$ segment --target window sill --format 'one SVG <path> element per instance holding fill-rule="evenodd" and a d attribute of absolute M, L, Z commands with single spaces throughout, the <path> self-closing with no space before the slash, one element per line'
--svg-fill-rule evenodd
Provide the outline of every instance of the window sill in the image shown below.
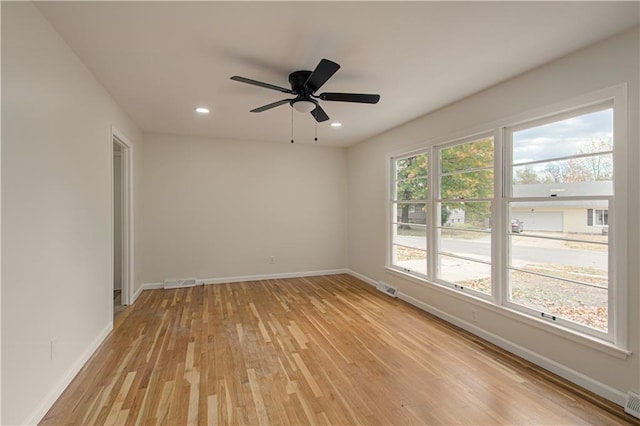
<path fill-rule="evenodd" d="M 468 293 L 464 293 L 426 280 L 413 274 L 405 272 L 386 266 L 385 270 L 390 273 L 399 277 L 457 299 L 464 302 L 472 304 L 509 319 L 517 321 L 528 326 L 532 326 L 551 334 L 558 336 L 606 354 L 623 360 L 630 356 L 633 352 L 623 348 L 619 347 L 610 342 L 602 340 L 568 329 L 560 327 L 527 315 L 513 309 L 503 306 L 497 305 L 491 302 Z M 472 328 L 479 328 L 476 324 L 468 323 Z M 461 322 L 466 322 L 464 319 L 458 318 Z"/>

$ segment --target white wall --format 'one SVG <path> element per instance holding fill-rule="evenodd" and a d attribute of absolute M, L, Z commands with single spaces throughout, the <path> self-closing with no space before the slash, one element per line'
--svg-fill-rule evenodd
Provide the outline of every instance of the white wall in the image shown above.
<path fill-rule="evenodd" d="M 167 278 L 193 277 L 201 279 L 320 271 L 346 268 L 347 208 L 347 155 L 345 149 L 285 143 L 246 142 L 163 135 L 144 135 L 143 200 L 145 212 L 141 222 L 143 247 L 142 281 L 148 283 L 159 282 Z M 275 256 L 275 264 L 268 263 L 269 256 Z"/>
<path fill-rule="evenodd" d="M 112 123 L 137 145 L 133 149 L 138 155 L 141 135 L 133 124 L 31 3 L 2 1 L 2 332 L 2 424 L 21 424 L 37 422 L 112 325 L 112 226 L 111 169 L 112 153 L 111 128 Z M 57 340 L 56 359 L 50 359 L 50 343 Z"/>
<path fill-rule="evenodd" d="M 349 149 L 349 268 L 374 281 L 383 280 L 398 287 L 401 292 L 418 302 L 426 304 L 462 324 L 471 325 L 471 308 L 479 310 L 479 319 L 476 330 L 546 362 L 545 366 L 560 372 L 619 402 L 623 401 L 626 391 L 639 390 L 638 338 L 640 331 L 638 326 L 639 288 L 639 222 L 635 219 L 640 206 L 638 187 L 640 182 L 637 165 L 640 159 L 638 142 L 639 92 L 638 74 L 639 33 L 637 29 L 575 53 L 394 129 Z M 386 195 L 385 154 L 407 147 L 441 138 L 531 110 L 626 82 L 628 83 L 629 103 L 629 191 L 627 195 L 629 210 L 628 279 L 629 285 L 628 310 L 629 347 L 634 353 L 625 360 L 593 348 L 550 333 L 542 329 L 504 317 L 492 310 L 484 308 L 448 291 L 437 291 L 432 287 L 413 282 L 385 270 L 385 223 Z"/>

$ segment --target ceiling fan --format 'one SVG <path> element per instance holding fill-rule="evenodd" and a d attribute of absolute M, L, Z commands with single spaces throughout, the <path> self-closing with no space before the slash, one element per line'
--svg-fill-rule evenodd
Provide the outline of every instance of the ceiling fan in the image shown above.
<path fill-rule="evenodd" d="M 313 72 L 304 70 L 292 72 L 288 77 L 291 89 L 286 88 L 234 75 L 231 80 L 254 85 L 293 95 L 294 98 L 277 101 L 251 110 L 250 112 L 258 113 L 289 103 L 295 110 L 303 112 L 310 112 L 317 122 L 323 122 L 329 120 L 328 116 L 319 104 L 317 100 L 375 104 L 379 101 L 381 95 L 375 94 L 347 93 L 325 92 L 318 95 L 314 94 L 339 70 L 340 65 L 327 59 L 322 59 Z"/>

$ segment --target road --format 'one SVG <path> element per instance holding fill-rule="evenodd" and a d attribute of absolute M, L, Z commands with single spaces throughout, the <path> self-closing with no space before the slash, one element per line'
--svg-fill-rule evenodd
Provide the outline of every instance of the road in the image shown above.
<path fill-rule="evenodd" d="M 514 238 L 513 257 L 512 266 L 523 266 L 527 264 L 558 264 L 571 266 L 588 267 L 604 271 L 608 269 L 608 257 L 607 252 L 582 249 L 575 249 L 564 247 L 564 242 L 553 240 L 532 239 L 518 236 Z M 490 257 L 490 236 L 469 240 L 462 240 L 442 239 L 441 251 L 455 253 L 465 257 L 474 258 L 483 258 L 488 261 Z M 397 236 L 398 243 L 409 246 L 424 249 L 426 245 L 425 240 L 419 237 Z"/>

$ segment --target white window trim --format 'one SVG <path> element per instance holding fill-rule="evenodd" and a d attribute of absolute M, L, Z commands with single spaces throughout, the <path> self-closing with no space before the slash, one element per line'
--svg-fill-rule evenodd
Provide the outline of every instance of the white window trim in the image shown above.
<path fill-rule="evenodd" d="M 415 144 L 408 148 L 391 152 L 386 155 L 387 203 L 386 261 L 385 270 L 439 291 L 445 291 L 471 303 L 479 304 L 495 312 L 584 344 L 620 358 L 625 358 L 632 353 L 628 350 L 627 303 L 628 284 L 627 267 L 627 236 L 625 231 L 628 220 L 628 176 L 629 172 L 628 141 L 628 115 L 627 84 L 622 84 L 531 110 L 465 131 L 459 131 L 451 135 Z M 409 273 L 391 264 L 391 194 L 392 189 L 391 168 L 394 160 L 417 153 L 427 152 L 429 156 L 429 193 L 434 195 L 437 167 L 432 167 L 438 146 L 493 134 L 494 140 L 494 198 L 501 200 L 493 206 L 492 219 L 497 223 L 505 223 L 504 217 L 508 217 L 508 204 L 500 191 L 509 189 L 504 184 L 506 162 L 510 162 L 509 149 L 502 149 L 506 146 L 504 133 L 506 128 L 513 129 L 521 125 L 528 127 L 537 121 L 556 120 L 564 114 L 571 114 L 577 110 L 584 111 L 591 107 L 598 109 L 606 102 L 612 103 L 614 110 L 613 124 L 614 138 L 614 168 L 616 177 L 614 184 L 615 205 L 609 205 L 609 221 L 615 226 L 609 226 L 609 271 L 613 271 L 611 278 L 615 284 L 609 294 L 609 306 L 614 309 L 610 319 L 610 339 L 603 339 L 539 319 L 511 309 L 505 305 L 507 295 L 504 284 L 507 272 L 506 225 L 493 231 L 493 272 L 499 280 L 494 280 L 492 301 L 485 300 L 472 294 L 447 287 L 428 278 L 433 276 L 435 255 L 432 250 L 435 236 L 433 232 L 427 232 L 427 278 L 415 273 Z M 431 196 L 428 223 L 433 227 L 433 196 Z"/>

